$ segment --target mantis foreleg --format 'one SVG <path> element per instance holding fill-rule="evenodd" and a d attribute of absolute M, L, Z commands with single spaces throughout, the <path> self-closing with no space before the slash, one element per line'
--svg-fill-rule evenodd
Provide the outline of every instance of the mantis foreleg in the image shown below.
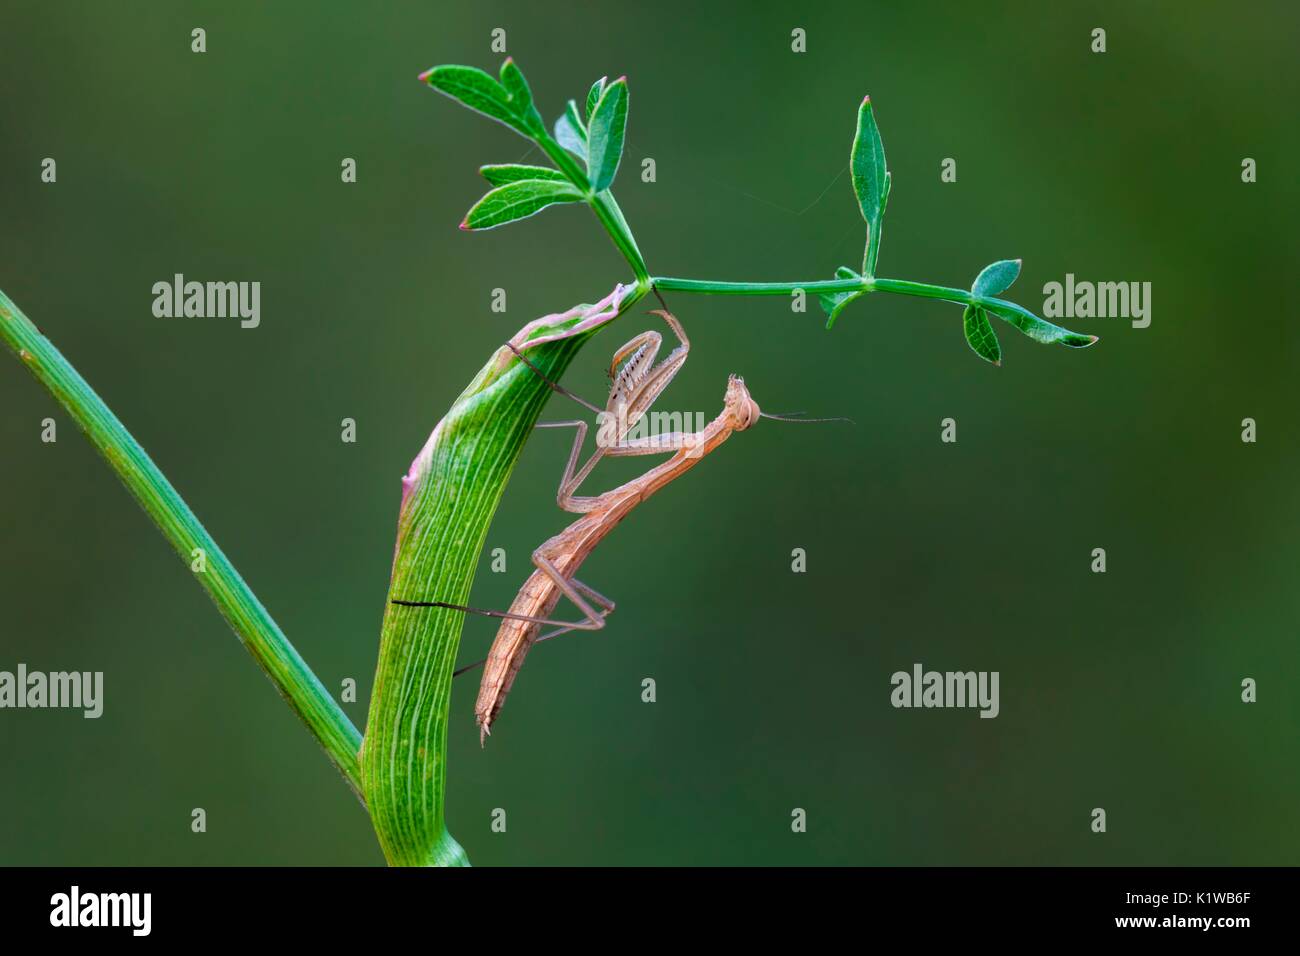
<path fill-rule="evenodd" d="M 658 365 L 653 364 L 663 340 L 658 333 L 651 330 L 634 337 L 615 352 L 610 363 L 611 389 L 606 407 L 603 411 L 547 377 L 519 350 L 507 343 L 511 350 L 555 391 L 606 417 L 601 423 L 598 447 L 580 469 L 575 470 L 587 430 L 585 423 L 574 421 L 538 423 L 538 427 L 576 427 L 578 433 L 556 497 L 559 508 L 580 514 L 589 510 L 596 498 L 574 494 L 602 458 L 608 455 L 651 454 L 660 449 L 651 448 L 641 451 L 618 451 L 630 444 L 625 436 L 649 409 L 685 363 L 691 345 L 680 322 L 667 311 L 656 310 L 651 313 L 662 317 L 678 339 L 679 345 Z M 608 435 L 605 424 L 609 416 L 613 416 L 614 432 Z"/>

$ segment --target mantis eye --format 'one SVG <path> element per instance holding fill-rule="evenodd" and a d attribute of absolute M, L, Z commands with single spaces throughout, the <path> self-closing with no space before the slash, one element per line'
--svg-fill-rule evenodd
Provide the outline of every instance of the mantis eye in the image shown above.
<path fill-rule="evenodd" d="M 760 409 L 750 396 L 742 378 L 733 374 L 729 379 L 725 399 L 725 403 L 731 414 L 735 423 L 735 430 L 744 430 L 751 426 L 761 415 Z"/>
<path fill-rule="evenodd" d="M 760 407 L 741 386 L 742 393 L 734 407 L 734 414 L 736 421 L 736 430 L 744 430 L 755 424 L 762 415 Z"/>

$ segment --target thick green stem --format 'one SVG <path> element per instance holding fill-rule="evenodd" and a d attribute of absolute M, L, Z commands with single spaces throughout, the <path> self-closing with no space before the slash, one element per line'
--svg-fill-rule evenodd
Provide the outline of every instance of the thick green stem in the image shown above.
<path fill-rule="evenodd" d="M 516 461 L 552 391 L 546 381 L 504 347 L 496 352 L 435 428 L 404 481 L 396 550 L 362 760 L 364 790 L 374 827 L 388 861 L 395 866 L 465 865 L 468 857 L 447 830 L 445 820 L 446 755 L 452 681 L 465 614 L 444 608 L 395 606 L 392 599 L 468 604 L 474 575 L 491 520 Z M 531 338 L 551 332 L 551 339 L 528 349 L 529 359 L 550 381 L 557 381 L 589 336 L 644 297 L 645 287 L 618 290 L 602 305 L 577 307 Z M 575 322 L 599 314 L 593 325 L 571 332 Z"/>
<path fill-rule="evenodd" d="M 360 797 L 361 793 L 358 760 L 361 734 L 310 669 L 191 510 L 127 429 L 45 335 L 0 291 L 0 337 L 72 417 L 192 571 L 204 587 L 232 629 Z"/>

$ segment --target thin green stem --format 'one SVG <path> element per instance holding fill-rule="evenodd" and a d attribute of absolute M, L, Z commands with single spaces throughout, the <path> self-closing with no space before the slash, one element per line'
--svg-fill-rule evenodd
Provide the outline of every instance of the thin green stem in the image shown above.
<path fill-rule="evenodd" d="M 594 196 L 590 203 L 594 212 L 632 268 L 639 286 L 648 288 L 650 279 L 647 267 L 630 229 L 611 191 L 607 190 Z"/>
<path fill-rule="evenodd" d="M 814 293 L 828 293 L 862 291 L 870 291 L 864 280 L 859 278 L 853 279 L 818 280 L 806 282 L 733 282 L 684 279 L 668 277 L 654 277 L 650 280 L 654 288 L 664 291 L 674 291 L 692 293 L 730 295 L 788 295 L 798 290 Z"/>
<path fill-rule="evenodd" d="M 72 417 L 179 554 L 187 568 L 204 568 L 193 573 L 240 639 L 360 798 L 361 794 L 358 758 L 362 735 L 310 669 L 185 502 L 111 410 L 44 334 L 0 291 L 0 337 Z"/>
<path fill-rule="evenodd" d="M 536 141 L 551 160 L 576 186 L 588 193 L 586 201 L 608 233 L 616 246 L 632 268 L 636 277 L 638 286 L 644 289 L 649 287 L 650 276 L 642 255 L 627 223 L 611 191 L 607 190 L 599 193 L 590 193 L 591 186 L 585 171 L 572 155 L 548 134 L 543 131 L 536 136 Z"/>
<path fill-rule="evenodd" d="M 905 280 L 875 278 L 872 282 L 873 289 L 869 290 L 944 300 L 962 304 L 996 302 L 1001 301 L 990 297 L 977 297 L 967 290 Z"/>
<path fill-rule="evenodd" d="M 654 277 L 649 281 L 657 290 L 704 294 L 735 295 L 788 295 L 799 290 L 810 293 L 879 292 L 938 299 L 961 304 L 997 305 L 1017 307 L 1005 300 L 989 296 L 976 296 L 967 290 L 907 280 L 880 278 L 858 278 L 796 282 L 738 282 L 686 279 L 671 277 Z"/>

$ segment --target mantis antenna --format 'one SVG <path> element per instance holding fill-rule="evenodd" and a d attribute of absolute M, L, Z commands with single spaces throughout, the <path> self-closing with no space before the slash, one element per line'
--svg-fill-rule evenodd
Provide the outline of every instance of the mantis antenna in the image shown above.
<path fill-rule="evenodd" d="M 800 423 L 829 422 L 841 421 L 856 424 L 852 419 L 844 417 L 832 417 L 810 418 L 802 417 L 804 412 L 795 412 L 779 414 L 760 412 L 760 417 L 776 420 Z"/>

